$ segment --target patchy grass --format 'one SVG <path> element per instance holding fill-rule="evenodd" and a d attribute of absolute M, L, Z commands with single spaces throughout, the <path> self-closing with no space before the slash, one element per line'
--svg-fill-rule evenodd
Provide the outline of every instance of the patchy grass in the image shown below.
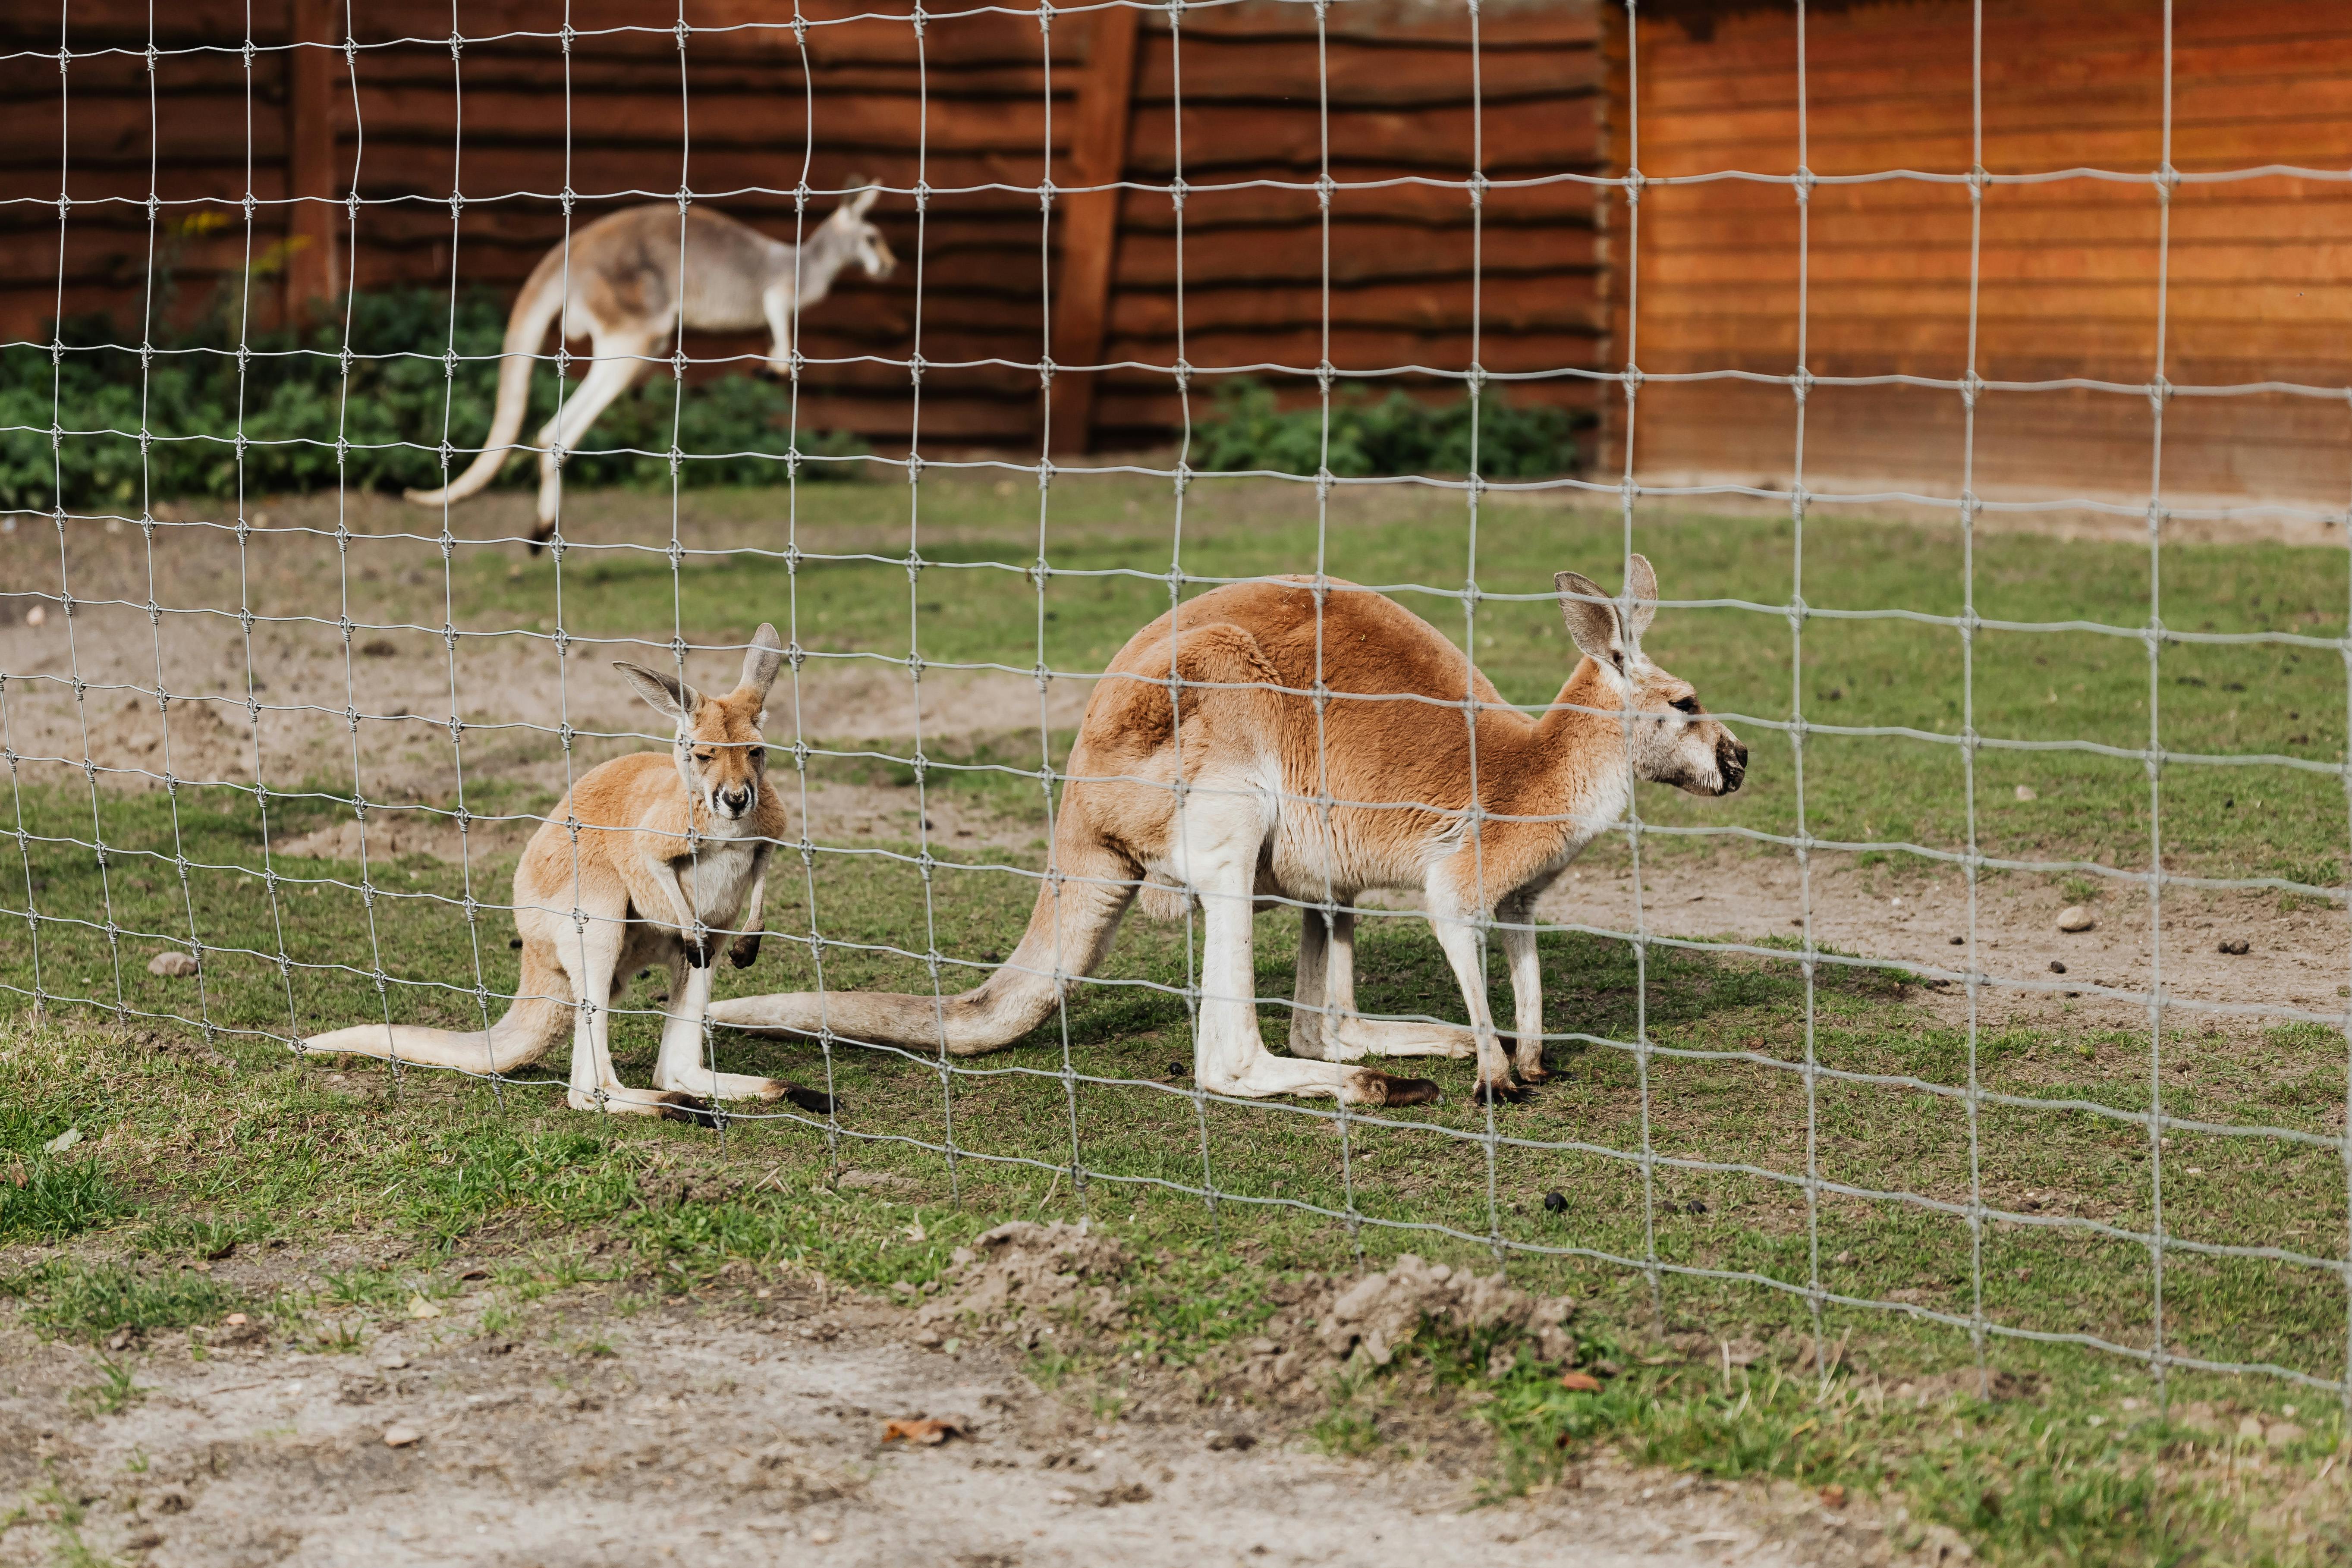
<path fill-rule="evenodd" d="M 62 1337 L 93 1342 L 123 1328 L 136 1332 L 183 1328 L 215 1322 L 243 1301 L 203 1274 L 152 1271 L 114 1264 L 57 1263 L 9 1282 L 6 1292 L 29 1298 L 28 1319 L 37 1325 Z"/>
<path fill-rule="evenodd" d="M 1116 1346 L 1055 1349 L 1039 1372 L 1117 1400 L 1110 1357 L 1207 1370 L 1263 1321 L 1271 1279 L 1373 1265 L 1404 1248 L 1483 1268 L 1505 1243 L 1519 1282 L 1579 1295 L 1591 1355 L 1625 1370 L 1589 1395 L 1529 1365 L 1488 1381 L 1481 1347 L 1433 1342 L 1403 1370 L 1342 1383 L 1317 1433 L 1336 1452 L 1378 1451 L 1410 1378 L 1447 1389 L 1494 1432 L 1497 1486 L 1541 1486 L 1593 1443 L 1692 1471 L 1880 1491 L 2006 1563 L 2342 1561 L 2343 1474 L 2316 1479 L 2341 1433 L 2321 1399 L 2274 1380 L 2172 1377 L 2170 1410 L 2205 1406 L 2217 1426 L 2165 1426 L 2136 1363 L 1990 1333 L 1994 1398 L 1978 1400 L 1966 1334 L 1925 1314 L 2152 1350 L 2155 1300 L 2147 1249 L 2128 1237 L 2048 1224 L 2065 1216 L 2134 1233 L 2152 1226 L 2147 1038 L 2058 1020 L 1966 1032 L 1886 977 L 1773 952 L 1738 956 L 1553 931 L 1538 942 L 1559 1077 L 1532 1101 L 1489 1113 L 1467 1102 L 1468 1064 L 1437 1062 L 1444 1103 L 1339 1122 L 1315 1107 L 1220 1104 L 1192 1093 L 1186 931 L 1134 921 L 1097 978 L 1029 1042 L 967 1062 L 719 1037 L 725 1067 L 796 1078 L 843 1096 L 835 1124 L 789 1112 L 732 1118 L 723 1134 L 562 1111 L 551 1062 L 505 1086 L 285 1052 L 283 1037 L 381 1015 L 380 962 L 394 1018 L 473 1028 L 516 973 L 502 920 L 465 921 L 463 874 L 424 858 L 379 868 L 374 892 L 242 876 L 264 826 L 247 795 L 58 795 L 23 789 L 4 805 L 30 835 L 1 871 L 0 985 L 0 1279 L 56 1334 L 217 1322 L 233 1300 L 185 1265 L 277 1238 L 426 1249 L 407 1268 L 343 1267 L 270 1310 L 327 1349 L 454 1289 L 434 1250 L 500 1246 L 501 1328 L 559 1333 L 535 1304 L 577 1284 L 606 1286 L 638 1307 L 733 1270 L 805 1270 L 877 1292 L 939 1280 L 954 1247 L 1003 1217 L 1091 1215 L 1143 1258 Z M 1053 494 L 1040 602 L 1035 494 L 925 481 L 921 571 L 908 581 L 905 492 L 836 486 L 790 565 L 782 541 L 667 561 L 581 544 L 562 567 L 566 626 L 617 637 L 685 623 L 713 641 L 771 614 L 819 653 L 1094 669 L 1168 599 L 1164 494 L 1092 479 Z M 973 984 L 1010 950 L 1036 890 L 1034 853 L 919 868 L 910 845 L 861 842 L 773 879 L 761 966 L 718 975 L 722 994 L 814 986 L 920 990 Z M 1664 612 L 1651 646 L 1720 709 L 1782 718 L 1800 673 L 1809 721 L 1957 732 L 1956 635 L 1899 620 L 1809 622 L 1799 673 L 1785 620 L 1707 607 Z M 2221 1247 L 2338 1257 L 2352 1219 L 2335 1149 L 2177 1131 L 2162 1150 L 2168 1234 Z M 2342 1279 L 2289 1259 L 2171 1250 L 2163 1283 L 2167 1352 L 2345 1375 Z M 2165 647 L 2157 688 L 2168 749 L 2337 756 L 2342 672 L 2294 648 Z M 2163 777 L 2166 843 L 2176 868 L 2272 873 L 2325 887 L 2341 874 L 2342 799 L 2323 775 L 2173 764 Z M 2340 1033 L 2200 1020 L 2165 1040 L 2167 1109 L 2213 1122 L 2340 1136 L 2347 1089 Z M 2146 742 L 2146 645 L 2084 634 L 1982 633 L 1976 647 L 1975 722 L 1990 735 Z M 2136 761 L 1988 750 L 1978 759 L 1979 841 L 1990 853 L 2144 865 L 2147 777 Z M 1965 841 L 1957 747 L 1815 731 L 1806 742 L 1806 827 L 1821 837 L 1947 846 Z M 2345 596 L 2341 556 L 2263 547 L 2168 550 L 2166 623 L 2213 630 L 2315 629 Z M 2145 551 L 2005 536 L 1979 542 L 1978 612 L 2011 620 L 2145 620 Z M 1807 525 L 1805 596 L 1815 606 L 1957 611 L 1958 541 L 1936 531 L 1832 521 Z M 1329 570 L 1397 590 L 1451 635 L 1466 635 L 1458 602 L 1410 586 L 1463 580 L 1460 515 L 1382 502 L 1328 532 Z M 1674 596 L 1779 602 L 1794 545 L 1784 521 L 1657 518 L 1637 531 Z M 1201 577 L 1312 568 L 1314 523 L 1288 493 L 1202 483 L 1188 506 L 1182 563 Z M 1481 586 L 1535 595 L 1561 564 L 1614 578 L 1616 520 L 1493 500 L 1481 523 Z M 1368 1010 L 1453 1018 L 1459 999 L 1420 919 L 1374 911 L 1361 922 L 1359 987 Z M 1549 699 L 1568 657 L 1549 603 L 1488 599 L 1474 625 L 1477 658 L 1513 700 Z M 547 612 L 559 568 L 467 546 L 454 567 L 461 624 L 491 631 Z M 1787 741 L 1761 733 L 1750 792 L 1722 804 L 1645 792 L 1654 820 L 1789 831 L 1798 824 Z M 1012 813 L 1038 811 L 1034 737 L 976 742 L 927 777 Z M 1763 1346 L 1746 1370 L 1646 1360 L 1669 1327 Z M 641 995 L 614 1020 L 622 1072 L 647 1078 L 659 1022 Z M 1259 928 L 1258 992 L 1288 994 L 1296 921 L 1270 916 Z M 155 978 L 144 961 L 194 921 L 208 944 L 201 978 Z M 1827 1387 L 1790 1369 L 1814 1339 L 1813 1286 L 1826 1293 L 1819 1331 L 1851 1357 Z M 909 784 L 913 771 L 886 759 L 815 757 L 826 777 Z M 23 1016 L 37 973 L 55 1016 L 112 1026 L 35 1028 Z M 912 1184 L 896 1198 L 835 1184 L 848 1165 Z M 2233 1436 L 2247 1416 L 2305 1429 L 2276 1447 Z M 347 865 L 279 860 L 281 875 L 352 879 Z M 58 1157 L 40 1150 L 68 1126 L 87 1142 Z"/>

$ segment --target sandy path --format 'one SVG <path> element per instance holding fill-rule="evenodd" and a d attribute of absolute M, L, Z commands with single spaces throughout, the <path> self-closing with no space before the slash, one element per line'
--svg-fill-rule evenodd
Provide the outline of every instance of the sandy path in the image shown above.
<path fill-rule="evenodd" d="M 79 1414 L 70 1391 L 94 1382 L 93 1356 L 1 1324 L 0 1479 L 34 1492 L 50 1478 L 90 1500 L 82 1542 L 100 1552 L 168 1568 L 218 1564 L 827 1563 L 862 1568 L 1244 1564 L 1691 1565 L 1884 1561 L 1880 1536 L 1857 1509 L 1828 1529 L 1818 1507 L 1596 1462 L 1577 1487 L 1479 1508 L 1471 1475 L 1394 1458 L 1343 1463 L 1276 1441 L 1212 1447 L 1212 1426 L 1248 1431 L 1251 1417 L 1164 1405 L 1105 1426 L 1041 1392 L 996 1348 L 923 1349 L 906 1311 L 863 1299 L 740 1288 L 625 1319 L 574 1293 L 559 1335 L 521 1341 L 476 1337 L 478 1314 L 459 1300 L 443 1321 L 387 1328 L 356 1355 L 291 1354 L 265 1345 L 191 1361 L 182 1334 L 126 1355 L 145 1398 L 117 1415 Z M 971 1435 L 927 1450 L 881 1441 L 885 1420 L 923 1414 L 969 1425 Z M 42 1562 L 58 1543 L 36 1513 L 0 1535 L 0 1562 Z M 412 1447 L 387 1448 L 383 1434 L 399 1425 L 423 1435 Z"/>

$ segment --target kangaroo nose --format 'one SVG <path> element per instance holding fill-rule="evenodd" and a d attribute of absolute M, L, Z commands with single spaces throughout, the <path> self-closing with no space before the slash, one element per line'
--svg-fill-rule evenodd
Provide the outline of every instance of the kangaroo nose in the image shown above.
<path fill-rule="evenodd" d="M 745 787 L 728 790 L 722 793 L 722 800 L 730 810 L 739 814 L 749 808 L 752 796 L 751 789 Z"/>
<path fill-rule="evenodd" d="M 1748 761 L 1748 749 L 1744 743 L 1727 737 L 1718 752 L 1718 765 L 1723 780 L 1722 794 L 1737 792 L 1743 782 Z"/>

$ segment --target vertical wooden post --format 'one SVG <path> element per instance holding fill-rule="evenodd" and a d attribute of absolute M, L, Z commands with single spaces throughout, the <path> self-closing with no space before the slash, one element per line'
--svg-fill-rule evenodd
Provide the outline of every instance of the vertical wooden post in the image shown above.
<path fill-rule="evenodd" d="M 285 311 L 289 322 L 302 319 L 315 305 L 334 299 L 343 286 L 337 243 L 342 214 L 331 204 L 338 194 L 334 187 L 335 134 L 331 100 L 333 55 L 327 48 L 294 47 L 287 55 L 285 106 L 287 194 L 295 200 L 289 209 L 284 269 Z M 315 45 L 340 41 L 339 8 L 332 0 L 289 0 L 289 43 Z"/>
<path fill-rule="evenodd" d="M 1122 178 L 1129 147 L 1140 11 L 1123 5 L 1094 13 L 1088 54 L 1077 90 L 1069 157 L 1073 184 L 1103 186 Z M 1116 189 L 1077 193 L 1060 198 L 1064 209 L 1060 275 L 1052 330 L 1051 353 L 1057 365 L 1097 363 L 1104 344 L 1121 195 Z M 1056 372 L 1052 388 L 1049 451 L 1057 458 L 1083 454 L 1089 445 L 1096 392 L 1094 373 Z"/>
<path fill-rule="evenodd" d="M 1629 212 L 1623 190 L 1603 186 L 1595 191 L 1596 259 L 1600 272 L 1598 282 L 1604 325 L 1596 362 L 1606 371 L 1622 372 L 1632 340 L 1633 268 L 1637 261 L 1629 242 Z M 1602 88 L 1598 101 L 1600 154 L 1604 176 L 1622 179 L 1629 168 L 1632 54 L 1628 16 L 1621 0 L 1600 0 L 1598 48 Z M 1622 386 L 1610 384 L 1603 387 L 1597 471 L 1603 478 L 1622 471 L 1628 432 L 1626 403 Z"/>

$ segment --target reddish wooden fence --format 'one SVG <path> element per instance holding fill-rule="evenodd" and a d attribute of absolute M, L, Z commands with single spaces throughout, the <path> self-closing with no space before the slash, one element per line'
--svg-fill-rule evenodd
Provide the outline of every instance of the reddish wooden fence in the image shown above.
<path fill-rule="evenodd" d="M 1978 401 L 1973 480 L 1981 495 L 2016 497 L 2147 493 L 2154 446 L 2147 387 L 2158 374 L 2176 385 L 2291 382 L 2342 388 L 2352 356 L 2352 184 L 2281 174 L 2179 186 L 2167 204 L 2154 176 L 2165 155 L 2167 9 L 2171 16 L 2171 163 L 2190 175 L 2283 164 L 2340 172 L 2352 164 L 2352 12 L 2331 0 L 1986 1 L 1981 9 L 1983 165 L 1997 176 L 2098 167 L 2138 177 L 1991 185 L 1983 198 L 1975 371 L 1987 381 L 2106 380 L 2129 390 L 1990 391 Z M 1620 341 L 1631 281 L 1640 289 L 1635 360 L 1647 374 L 1739 370 L 1788 377 L 1798 362 L 1802 281 L 1805 363 L 1816 375 L 1961 377 L 1969 370 L 1970 199 L 1966 184 L 1898 180 L 1815 187 L 1801 277 L 1798 205 L 1790 184 L 1722 181 L 1646 188 L 1641 199 L 1638 279 L 1614 277 Z M 1805 30 L 1807 162 L 1822 176 L 1908 169 L 1964 177 L 1973 159 L 1972 6 L 1964 0 L 1815 7 Z M 1788 176 L 1799 167 L 1798 30 L 1791 5 L 1673 0 L 1640 10 L 1638 163 L 1646 177 L 1738 170 Z M 2165 410 L 2164 485 L 2171 496 L 2280 496 L 2340 508 L 2352 489 L 2352 429 L 2344 397 L 2174 395 Z M 1635 418 L 1635 472 L 1656 483 L 1706 478 L 1785 487 L 1793 473 L 1797 407 L 1790 386 L 1713 381 L 1644 385 Z M 1962 483 L 1963 400 L 1955 389 L 1881 386 L 1813 389 L 1806 404 L 1806 472 L 1815 484 L 1898 484 L 1953 497 Z M 1622 11 L 1611 10 L 1609 143 L 1616 171 L 1633 156 Z M 1628 267 L 1630 228 L 1622 201 L 1602 211 L 1615 265 Z"/>
<path fill-rule="evenodd" d="M 1036 449 L 1045 416 L 1038 370 L 1052 299 L 1054 361 L 1120 367 L 1054 380 L 1057 449 L 1164 441 L 1182 414 L 1171 364 L 1189 364 L 1315 366 L 1325 355 L 1340 370 L 1465 371 L 1475 358 L 1496 372 L 1591 366 L 1601 340 L 1590 186 L 1568 182 L 1489 191 L 1478 226 L 1463 186 L 1359 182 L 1586 175 L 1597 171 L 1595 26 L 1586 3 L 1486 7 L 1475 52 L 1468 10 L 1366 0 L 1333 5 L 1320 50 L 1311 6 L 1260 3 L 1191 10 L 1173 32 L 1165 9 L 1060 12 L 1045 35 L 1024 15 L 929 16 L 919 37 L 908 0 L 803 3 L 804 40 L 787 0 L 688 0 L 682 45 L 671 0 L 461 0 L 455 51 L 447 5 L 391 0 L 352 5 L 353 51 L 284 46 L 339 39 L 345 10 L 331 0 L 255 0 L 247 57 L 246 0 L 196 0 L 156 10 L 150 69 L 148 6 L 127 0 L 74 0 L 63 18 L 18 6 L 0 20 L 0 334 L 30 338 L 53 311 L 110 310 L 134 342 L 153 260 L 169 260 L 182 308 L 251 265 L 270 310 L 356 286 L 514 286 L 563 231 L 562 190 L 583 193 L 572 220 L 687 187 L 773 234 L 793 232 L 794 184 L 837 189 L 856 174 L 932 193 L 919 224 L 909 196 L 888 196 L 876 213 L 907 265 L 887 284 L 848 283 L 807 322 L 808 386 L 806 423 L 858 431 L 887 449 L 908 439 L 918 406 L 905 363 L 920 344 L 923 444 Z M 1557 380 L 1518 390 L 1525 400 L 1591 404 L 1591 383 Z M 1063 187 L 1124 180 L 1150 187 L 1039 203 L 1045 178 Z M 694 341 L 698 356 L 758 352 L 758 342 Z M 1328 226 L 1313 184 L 1325 170 L 1328 132 Z M 151 240 L 148 192 L 165 201 Z M 73 202 L 59 238 L 59 182 Z"/>

